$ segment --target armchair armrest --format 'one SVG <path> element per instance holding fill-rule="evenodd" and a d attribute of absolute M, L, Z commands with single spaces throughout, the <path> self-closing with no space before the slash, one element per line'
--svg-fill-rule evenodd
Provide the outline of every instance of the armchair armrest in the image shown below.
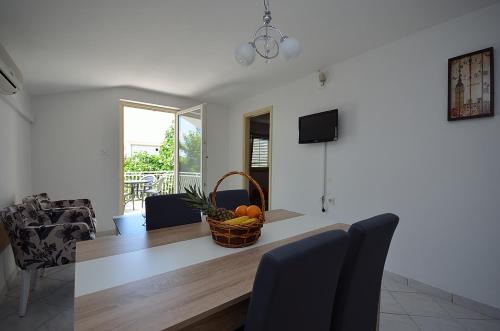
<path fill-rule="evenodd" d="M 54 208 L 66 208 L 81 207 L 85 207 L 89 209 L 92 217 L 95 217 L 95 213 L 92 205 L 90 200 L 88 199 L 73 199 L 71 200 L 61 200 L 51 201 L 51 206 Z"/>
<path fill-rule="evenodd" d="M 39 241 L 49 244 L 49 245 L 56 244 L 61 240 L 65 243 L 71 241 L 75 241 L 87 240 L 91 239 L 89 226 L 83 222 L 76 222 L 72 223 L 66 223 L 46 225 L 36 226 L 30 226 L 26 227 L 26 229 L 34 231 Z"/>
<path fill-rule="evenodd" d="M 52 224 L 68 224 L 83 223 L 87 225 L 91 233 L 95 236 L 96 228 L 95 219 L 93 218 L 90 210 L 86 207 L 72 207 L 70 208 L 54 208 L 47 211 L 46 212 L 42 211 L 41 213 L 47 213 L 50 218 Z"/>
<path fill-rule="evenodd" d="M 91 239 L 91 233 L 87 224 L 82 222 L 70 223 L 35 226 L 29 226 L 22 228 L 18 228 L 17 240 L 15 245 L 13 245 L 13 249 L 19 251 L 15 255 L 19 266 L 24 269 L 28 267 L 40 268 L 49 267 L 71 263 L 75 261 L 75 256 L 76 242 L 78 241 Z"/>

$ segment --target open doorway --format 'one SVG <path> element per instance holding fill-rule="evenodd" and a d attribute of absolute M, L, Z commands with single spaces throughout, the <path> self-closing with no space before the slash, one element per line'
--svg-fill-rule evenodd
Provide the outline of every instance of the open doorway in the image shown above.
<path fill-rule="evenodd" d="M 270 200 L 272 165 L 272 107 L 269 107 L 250 113 L 244 115 L 244 132 L 245 136 L 244 143 L 244 170 L 259 183 L 263 190 L 266 201 L 266 209 L 269 210 L 271 201 Z M 245 181 L 245 184 L 250 196 L 250 200 L 252 204 L 260 204 L 258 191 L 254 185 Z"/>
<path fill-rule="evenodd" d="M 120 197 L 120 209 L 124 213 L 139 212 L 145 207 L 145 200 L 148 196 L 155 195 L 171 194 L 183 192 L 188 185 L 195 185 L 204 189 L 204 163 L 205 155 L 204 104 L 184 110 L 176 108 L 121 100 L 121 118 Z"/>

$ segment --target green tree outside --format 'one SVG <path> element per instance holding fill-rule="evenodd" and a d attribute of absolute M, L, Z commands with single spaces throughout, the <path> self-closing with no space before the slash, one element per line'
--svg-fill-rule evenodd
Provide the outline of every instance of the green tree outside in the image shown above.
<path fill-rule="evenodd" d="M 139 172 L 154 171 L 165 170 L 163 165 L 160 161 L 159 157 L 156 155 L 151 155 L 146 152 L 136 152 L 133 156 L 125 158 L 124 163 L 124 172 Z"/>
<path fill-rule="evenodd" d="M 179 161 L 180 171 L 185 172 L 201 172 L 201 159 L 200 161 L 201 153 L 201 133 L 199 129 L 196 129 L 196 131 L 192 131 L 187 134 L 183 135 L 183 140 L 180 142 L 179 147 L 180 152 Z"/>
<path fill-rule="evenodd" d="M 124 163 L 124 172 L 168 171 L 172 171 L 174 167 L 175 141 L 175 128 L 172 126 L 166 131 L 164 140 L 160 146 L 159 155 L 153 155 L 146 152 L 139 152 L 125 158 Z M 179 147 L 181 154 L 179 158 L 180 167 L 180 171 L 187 172 L 200 172 L 201 140 L 201 133 L 199 130 L 184 135 Z"/>

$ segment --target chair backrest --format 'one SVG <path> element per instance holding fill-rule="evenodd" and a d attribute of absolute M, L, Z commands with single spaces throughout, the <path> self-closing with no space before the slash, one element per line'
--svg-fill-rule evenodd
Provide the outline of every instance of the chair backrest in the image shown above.
<path fill-rule="evenodd" d="M 157 178 L 153 175 L 144 175 L 146 176 L 142 176 L 141 179 L 142 180 L 149 181 L 147 182 L 153 183 L 156 179 Z"/>
<path fill-rule="evenodd" d="M 13 227 L 14 225 L 19 228 L 22 228 L 28 226 L 37 226 L 47 224 L 51 224 L 50 219 L 43 211 L 37 211 L 32 204 L 23 203 L 21 204 L 13 205 L 3 209 L 1 216 L 4 223 L 7 231 L 14 231 Z"/>
<path fill-rule="evenodd" d="M 16 211 L 15 206 L 10 206 L 0 210 L 0 221 L 4 226 L 5 230 L 10 234 L 16 231 L 15 226 L 20 227 L 20 228 L 24 227 L 24 225 L 22 221 L 16 213 Z"/>
<path fill-rule="evenodd" d="M 372 331 L 376 329 L 382 277 L 386 258 L 393 235 L 399 221 L 398 215 L 390 214 L 383 214 L 354 224 L 349 228 L 350 242 L 349 249 L 344 262 L 338 285 L 332 317 L 332 331 L 364 330 Z"/>
<path fill-rule="evenodd" d="M 224 208 L 229 210 L 233 210 L 240 205 L 249 205 L 250 201 L 249 196 L 247 190 L 241 189 L 231 190 L 218 191 L 216 194 L 216 203 L 217 207 Z M 210 193 L 209 197 L 212 198 L 212 193 Z"/>
<path fill-rule="evenodd" d="M 23 204 L 31 205 L 37 210 L 50 209 L 51 207 L 51 201 L 47 193 L 38 193 L 40 194 L 36 194 L 29 196 L 28 196 L 22 199 Z"/>
<path fill-rule="evenodd" d="M 26 197 L 22 199 L 22 203 L 24 204 L 33 206 L 36 210 L 40 210 L 42 209 L 35 195 L 30 195 L 32 196 L 26 196 Z"/>
<path fill-rule="evenodd" d="M 259 265 L 254 283 L 244 331 L 266 331 L 277 330 L 298 331 L 306 330 L 325 331 L 330 329 L 331 315 L 337 282 L 349 241 L 348 233 L 338 230 L 323 233 L 277 248 L 263 255 Z"/>
<path fill-rule="evenodd" d="M 161 194 L 163 194 L 165 190 L 164 188 L 166 177 L 164 176 L 160 176 L 160 177 L 156 183 L 156 190 Z"/>
<path fill-rule="evenodd" d="M 45 200 L 49 200 L 50 202 L 50 199 L 48 195 L 48 193 L 40 193 L 33 195 L 38 199 Z"/>
<path fill-rule="evenodd" d="M 34 196 L 36 200 L 38 205 L 34 207 L 36 207 L 38 209 L 48 209 L 52 208 L 51 200 L 50 199 L 47 193 L 38 193 L 40 194 L 35 194 Z"/>
<path fill-rule="evenodd" d="M 152 189 L 153 184 L 156 180 L 156 177 L 153 175 L 146 175 L 141 177 L 141 180 L 148 181 L 142 185 L 145 190 Z"/>
<path fill-rule="evenodd" d="M 161 228 L 181 225 L 199 222 L 201 221 L 201 214 L 199 210 L 194 209 L 183 200 L 186 196 L 185 194 L 173 194 L 169 195 L 163 195 L 151 196 L 146 198 L 146 230 L 152 230 Z"/>

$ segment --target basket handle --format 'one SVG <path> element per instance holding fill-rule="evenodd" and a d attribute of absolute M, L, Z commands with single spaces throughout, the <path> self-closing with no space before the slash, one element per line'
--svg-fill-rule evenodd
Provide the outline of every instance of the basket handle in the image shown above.
<path fill-rule="evenodd" d="M 265 210 L 265 200 L 263 191 L 261 187 L 258 182 L 254 180 L 251 176 L 243 172 L 236 171 L 232 171 L 227 173 L 219 179 L 214 188 L 212 193 L 211 194 L 211 198 L 212 204 L 216 205 L 216 194 L 218 189 L 220 185 L 226 178 L 234 175 L 238 175 L 242 176 L 246 178 L 256 187 L 259 192 L 261 203 L 261 209 L 263 214 Z"/>

